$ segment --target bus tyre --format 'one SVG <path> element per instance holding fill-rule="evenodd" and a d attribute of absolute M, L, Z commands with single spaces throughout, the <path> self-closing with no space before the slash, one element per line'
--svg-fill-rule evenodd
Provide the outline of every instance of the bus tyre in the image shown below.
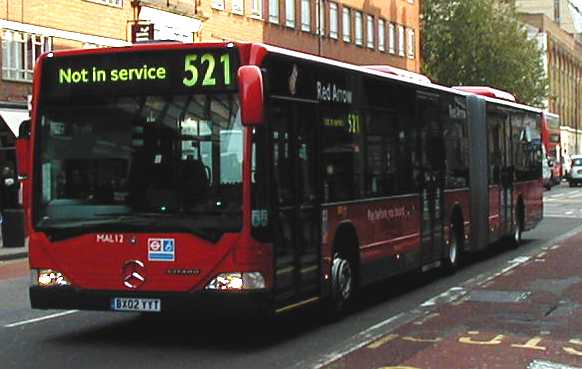
<path fill-rule="evenodd" d="M 461 234 L 453 224 L 451 224 L 449 230 L 450 228 L 450 240 L 445 257 L 444 264 L 445 271 L 448 273 L 454 273 L 458 269 L 461 250 L 462 238 Z"/>
<path fill-rule="evenodd" d="M 354 288 L 354 275 L 351 260 L 340 254 L 336 253 L 333 259 L 331 271 L 331 292 L 326 311 L 327 315 L 330 320 L 337 320 L 345 311 L 346 307 L 353 296 Z"/>
<path fill-rule="evenodd" d="M 516 248 L 517 247 L 522 243 L 523 223 L 522 217 L 518 217 L 518 218 L 515 225 L 512 238 L 512 246 Z"/>

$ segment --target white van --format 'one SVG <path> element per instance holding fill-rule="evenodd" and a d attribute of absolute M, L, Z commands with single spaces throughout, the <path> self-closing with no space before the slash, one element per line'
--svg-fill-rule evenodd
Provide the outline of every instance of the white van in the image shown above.
<path fill-rule="evenodd" d="M 569 183 L 570 187 L 572 187 L 576 186 L 580 183 L 582 183 L 582 155 L 572 155 L 571 158 L 571 163 L 570 174 L 568 178 Z"/>

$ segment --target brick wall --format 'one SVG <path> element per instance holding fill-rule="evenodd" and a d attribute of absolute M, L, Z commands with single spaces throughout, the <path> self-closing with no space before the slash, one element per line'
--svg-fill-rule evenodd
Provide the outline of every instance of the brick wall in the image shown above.
<path fill-rule="evenodd" d="M 132 19 L 132 9 L 128 0 L 123 1 L 123 8 L 113 7 L 82 0 L 0 0 L 0 19 L 89 35 L 126 40 L 127 36 L 127 21 Z M 26 102 L 27 96 L 32 93 L 32 84 L 28 82 L 19 82 L 0 80 L 0 101 L 17 102 Z M 84 47 L 83 43 L 75 41 L 53 38 L 53 48 L 57 50 Z"/>
<path fill-rule="evenodd" d="M 0 18 L 4 19 L 62 30 L 125 40 L 127 33 L 127 20 L 132 19 L 132 12 L 129 0 L 123 1 L 123 8 L 108 6 L 82 0 L 0 0 Z"/>

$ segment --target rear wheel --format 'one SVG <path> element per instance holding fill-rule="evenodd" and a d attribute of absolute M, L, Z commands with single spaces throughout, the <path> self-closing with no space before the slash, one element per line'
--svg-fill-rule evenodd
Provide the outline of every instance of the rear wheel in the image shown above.
<path fill-rule="evenodd" d="M 450 227 L 450 238 L 447 252 L 445 256 L 444 265 L 445 270 L 449 273 L 454 273 L 458 269 L 460 260 L 462 243 L 462 234 L 460 231 L 458 226 L 451 224 Z"/>
<path fill-rule="evenodd" d="M 513 235 L 512 239 L 512 243 L 514 247 L 518 247 L 522 242 L 522 238 L 524 219 L 524 212 L 523 205 L 519 205 L 517 211 L 516 223 L 514 227 Z"/>
<path fill-rule="evenodd" d="M 519 246 L 521 244 L 522 240 L 522 231 L 523 233 L 522 227 L 520 222 L 518 222 L 515 227 L 513 236 L 513 240 L 512 240 L 515 246 Z"/>

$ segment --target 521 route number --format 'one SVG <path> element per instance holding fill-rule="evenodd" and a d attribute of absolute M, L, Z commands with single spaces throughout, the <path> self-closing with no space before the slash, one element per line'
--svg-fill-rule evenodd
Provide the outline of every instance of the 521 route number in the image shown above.
<path fill-rule="evenodd" d="M 211 87 L 219 85 L 229 86 L 232 83 L 230 55 L 227 53 L 220 55 L 218 59 L 219 66 L 217 66 L 217 60 L 214 54 L 206 53 L 201 56 L 197 54 L 189 54 L 185 56 L 184 71 L 186 75 L 183 79 L 183 84 L 187 87 L 193 87 L 199 85 L 206 87 Z M 215 74 L 215 69 L 222 67 L 223 71 L 223 81 L 217 81 Z M 203 76 L 200 76 L 201 72 L 203 72 Z"/>

